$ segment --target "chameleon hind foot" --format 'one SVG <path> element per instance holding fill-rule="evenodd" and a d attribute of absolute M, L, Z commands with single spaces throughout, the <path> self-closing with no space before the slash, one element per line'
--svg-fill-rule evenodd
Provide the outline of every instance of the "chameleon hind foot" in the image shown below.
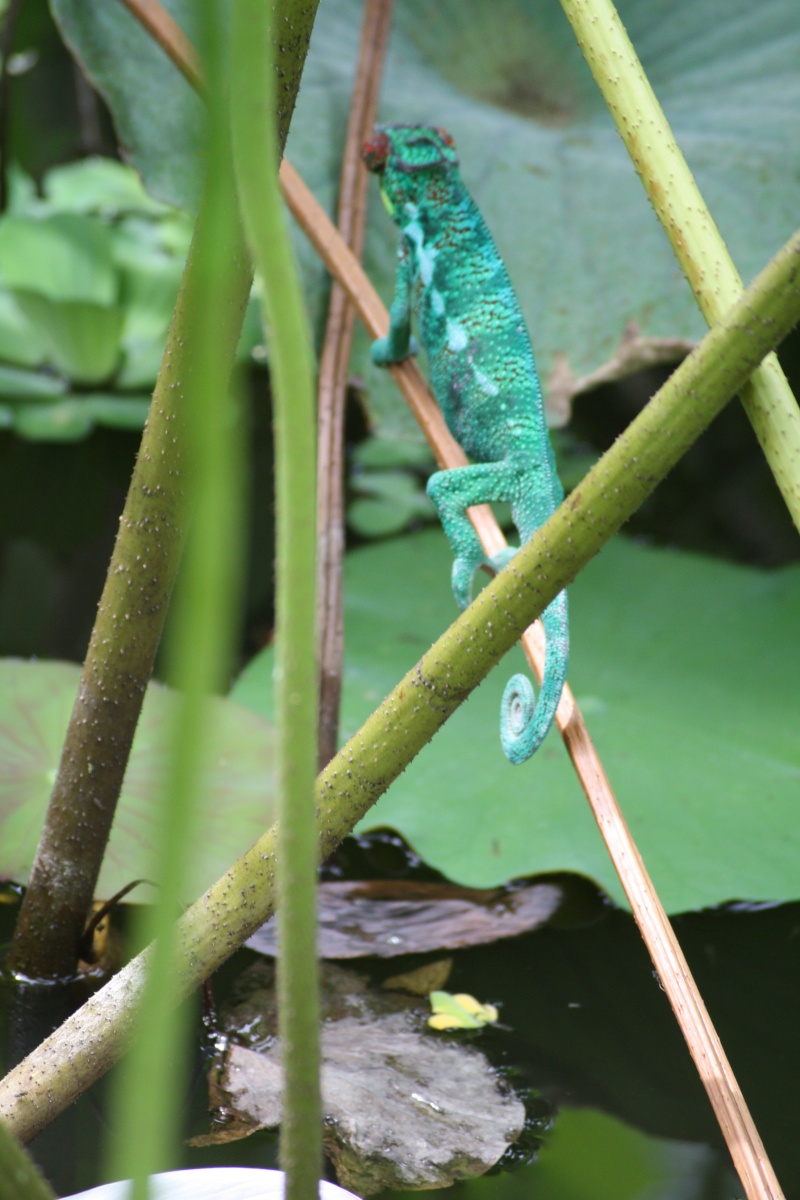
<path fill-rule="evenodd" d="M 452 589 L 459 608 L 463 610 L 468 607 L 472 599 L 472 585 L 475 573 L 487 560 L 482 555 L 477 561 L 462 555 L 453 559 L 451 578 Z"/>
<path fill-rule="evenodd" d="M 517 552 L 517 547 L 507 547 L 488 558 L 481 556 L 475 560 L 465 556 L 454 558 L 452 570 L 452 587 L 457 603 L 462 610 L 468 606 L 472 599 L 472 585 L 475 574 L 482 566 L 487 565 L 495 572 L 501 571 L 511 560 Z"/>
<path fill-rule="evenodd" d="M 536 705 L 536 698 L 533 686 L 528 678 L 521 674 L 516 674 L 508 682 L 505 688 L 501 704 L 500 727 L 501 743 L 507 758 L 512 764 L 517 765 L 527 760 L 532 755 L 530 731 Z"/>

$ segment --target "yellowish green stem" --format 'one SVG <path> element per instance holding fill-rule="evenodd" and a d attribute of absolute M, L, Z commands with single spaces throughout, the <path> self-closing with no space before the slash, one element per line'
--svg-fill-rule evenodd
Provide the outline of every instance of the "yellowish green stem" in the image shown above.
<path fill-rule="evenodd" d="M 611 0 L 562 0 L 562 5 L 604 99 L 707 322 L 719 321 L 743 293 L 743 283 Z M 740 397 L 796 527 L 800 530 L 800 410 L 775 354 L 769 354 L 740 390 Z"/>
<path fill-rule="evenodd" d="M 321 1105 L 319 1079 L 319 994 L 315 939 L 316 879 L 318 837 L 314 798 L 317 751 L 317 666 L 315 648 L 316 467 L 314 377 L 310 334 L 278 184 L 279 156 L 276 135 L 276 102 L 272 68 L 272 12 L 262 0 L 238 0 L 232 11 L 232 48 L 237 67 L 231 86 L 234 155 L 241 210 L 249 244 L 261 279 L 269 346 L 275 432 L 277 579 L 276 610 L 276 707 L 278 730 L 278 830 L 277 885 L 279 917 L 278 1000 L 284 1082 L 280 1161 L 286 1175 L 286 1200 L 316 1200 L 322 1162 Z"/>

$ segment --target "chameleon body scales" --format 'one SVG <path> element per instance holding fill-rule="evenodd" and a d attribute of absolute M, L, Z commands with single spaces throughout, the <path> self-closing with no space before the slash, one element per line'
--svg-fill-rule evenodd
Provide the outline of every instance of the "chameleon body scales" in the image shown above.
<path fill-rule="evenodd" d="M 563 497 L 544 418 L 541 389 L 525 321 L 505 267 L 481 213 L 461 180 L 453 141 L 445 131 L 425 126 L 380 127 L 363 148 L 367 168 L 379 175 L 382 199 L 401 232 L 396 283 L 388 336 L 372 344 L 372 360 L 380 366 L 398 362 L 416 351 L 411 331 L 412 314 L 429 363 L 430 384 L 450 430 L 473 462 L 469 466 L 434 473 L 427 487 L 453 551 L 452 585 L 456 600 L 462 609 L 469 604 L 473 574 L 487 559 L 465 511 L 468 506 L 507 500 L 522 543 L 548 518 Z M 525 762 L 540 745 L 552 723 L 565 680 L 568 657 L 567 593 L 561 592 L 541 615 L 546 639 L 545 673 L 538 699 L 528 678 L 516 674 L 505 688 L 501 713 L 501 742 L 511 763 Z M 512 549 L 492 559 L 490 565 L 499 570 L 514 553 Z"/>

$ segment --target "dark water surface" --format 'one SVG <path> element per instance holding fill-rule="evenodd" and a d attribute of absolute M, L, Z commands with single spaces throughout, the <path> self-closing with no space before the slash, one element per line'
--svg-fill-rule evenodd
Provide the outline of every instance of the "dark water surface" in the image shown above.
<path fill-rule="evenodd" d="M 441 1192 L 456 1200 L 510 1200 L 518 1196 L 549 1200 L 735 1200 L 743 1195 L 704 1091 L 630 915 L 596 903 L 585 920 L 571 921 L 493 945 L 457 952 L 448 991 L 464 991 L 499 1005 L 501 1025 L 481 1032 L 478 1044 L 507 1074 L 510 1083 L 527 1097 L 542 1143 L 535 1161 Z M 800 1110 L 796 1082 L 800 1074 L 800 903 L 773 907 L 740 905 L 676 917 L 673 923 L 787 1197 L 800 1197 Z M 102 1182 L 101 1153 L 112 1134 L 103 1111 L 105 1080 L 34 1142 L 32 1148 L 60 1195 Z M 276 1136 L 262 1133 L 232 1145 L 179 1152 L 171 1166 L 232 1165 L 276 1166 Z M 186 1134 L 203 1132 L 206 1103 L 203 1067 L 199 1050 Z M 214 987 L 222 996 L 231 977 L 254 957 L 246 950 L 223 970 Z M 3 1054 L 14 1058 L 19 1023 L 11 1022 L 17 1032 L 3 1035 Z M 13 912 L 0 911 L 0 940 L 9 939 Z M 386 974 L 386 965 L 365 961 L 349 965 Z"/>

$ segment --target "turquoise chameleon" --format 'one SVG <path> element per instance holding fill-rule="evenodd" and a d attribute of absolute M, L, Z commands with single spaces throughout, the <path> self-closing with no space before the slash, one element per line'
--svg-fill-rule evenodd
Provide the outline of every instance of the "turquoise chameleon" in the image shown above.
<path fill-rule="evenodd" d="M 431 126 L 380 126 L 362 148 L 365 164 L 379 176 L 382 201 L 401 232 L 395 290 L 388 336 L 372 343 L 372 361 L 383 366 L 401 361 L 418 349 L 411 332 L 411 312 L 428 359 L 431 386 L 450 430 L 473 464 L 433 474 L 427 487 L 453 551 L 452 588 L 461 609 L 470 602 L 473 574 L 487 559 L 465 511 L 469 506 L 507 500 L 523 544 L 564 499 L 544 418 L 541 390 L 529 336 L 517 297 L 485 221 L 461 179 L 453 140 L 445 131 Z M 500 726 L 503 749 L 512 764 L 524 762 L 536 751 L 552 724 L 566 677 L 568 657 L 567 594 L 562 591 L 542 613 L 546 650 L 544 679 L 538 699 L 528 678 L 516 674 L 505 687 Z M 515 552 L 510 548 L 487 562 L 498 571 Z"/>

